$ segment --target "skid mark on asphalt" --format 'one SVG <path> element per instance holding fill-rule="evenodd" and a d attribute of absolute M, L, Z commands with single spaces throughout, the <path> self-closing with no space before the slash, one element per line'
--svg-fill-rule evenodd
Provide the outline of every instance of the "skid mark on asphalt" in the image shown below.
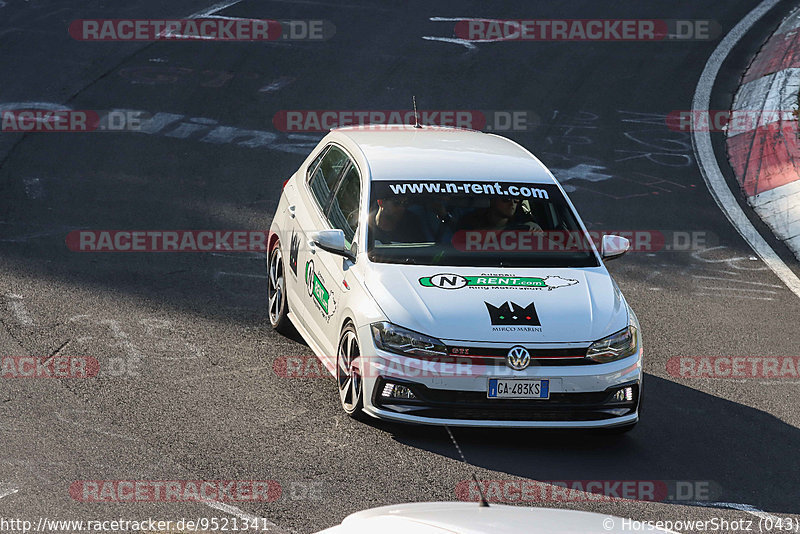
<path fill-rule="evenodd" d="M 163 319 L 147 317 L 138 320 L 133 324 L 123 326 L 122 322 L 115 319 L 105 318 L 93 318 L 88 314 L 79 314 L 70 318 L 67 322 L 79 324 L 85 330 L 76 334 L 75 338 L 78 343 L 86 344 L 94 340 L 106 340 L 109 332 L 117 345 L 126 354 L 126 358 L 111 358 L 106 361 L 123 374 L 138 376 L 138 367 L 145 359 L 169 361 L 197 360 L 205 355 L 204 351 L 194 343 L 186 340 L 187 333 L 177 329 L 172 321 Z M 138 340 L 134 341 L 130 329 L 139 330 Z M 142 345 L 149 348 L 143 350 Z"/>
<path fill-rule="evenodd" d="M 44 196 L 44 189 L 40 179 L 38 178 L 28 177 L 30 178 L 23 178 L 23 182 L 25 193 L 29 199 L 34 200 L 38 200 Z"/>
<path fill-rule="evenodd" d="M 780 289 L 784 287 L 783 286 L 775 284 L 742 280 L 739 280 L 739 284 L 740 283 L 755 285 L 776 288 Z M 693 278 L 715 280 L 730 280 L 730 278 L 726 278 L 713 276 L 695 275 L 692 275 Z M 737 273 L 730 273 L 735 275 Z"/>
<path fill-rule="evenodd" d="M 786 289 L 783 285 L 745 279 L 749 273 L 759 273 L 769 270 L 756 256 L 738 254 L 726 246 L 716 246 L 692 252 L 691 256 L 695 263 L 680 269 L 679 275 L 690 279 L 694 290 L 693 295 L 697 296 L 729 299 L 774 300 L 785 293 Z M 673 264 L 661 263 L 656 265 L 644 280 L 649 291 L 661 291 L 667 288 L 659 285 L 657 279 L 664 277 L 677 267 Z M 675 275 L 670 275 L 667 279 L 673 280 Z"/>
<path fill-rule="evenodd" d="M 54 226 L 52 227 L 46 227 L 41 230 L 4 238 L 0 239 L 0 242 L 11 243 L 23 243 L 35 239 L 57 235 L 66 235 L 71 231 L 81 229 L 81 227 L 69 226 Z M 11 223 L 0 223 L 1 224 L 7 224 L 11 225 Z M 26 226 L 36 226 L 34 225 L 23 225 Z"/>
<path fill-rule="evenodd" d="M 248 297 L 251 299 L 261 299 L 262 292 L 253 286 L 260 283 L 260 281 L 269 278 L 265 275 L 234 272 L 220 271 L 216 271 L 213 276 L 213 282 L 219 289 L 230 295 L 240 297 Z M 240 308 L 243 309 L 250 309 L 249 305 Z M 263 259 L 262 255 L 259 259 Z"/>
<path fill-rule="evenodd" d="M 129 441 L 137 441 L 135 437 L 128 435 L 114 432 L 110 432 L 102 429 L 103 424 L 97 421 L 93 423 L 88 420 L 92 417 L 97 418 L 98 414 L 89 410 L 75 409 L 67 409 L 67 410 L 54 412 L 55 417 L 60 421 L 77 427 L 86 430 L 107 436 L 121 439 Z"/>
<path fill-rule="evenodd" d="M 217 253 L 213 252 L 209 255 L 220 257 L 235 259 L 240 259 L 253 260 L 264 261 L 264 253 L 254 252 L 247 252 L 225 253 Z"/>
<path fill-rule="evenodd" d="M 748 504 L 721 502 L 705 502 L 700 501 L 696 502 L 685 502 L 679 503 L 684 505 L 701 507 L 716 508 L 729 509 L 741 511 L 754 515 L 762 519 L 770 519 L 774 521 L 779 521 L 778 517 L 770 514 Z"/>
<path fill-rule="evenodd" d="M 745 255 L 731 256 L 729 253 L 727 257 L 708 257 L 718 252 L 723 252 L 730 247 L 724 246 L 716 246 L 692 252 L 691 256 L 695 260 L 707 264 L 724 264 L 733 269 L 740 271 L 765 271 L 769 268 L 761 264 L 758 257 L 750 255 Z"/>
<path fill-rule="evenodd" d="M 204 381 L 217 378 L 245 373 L 253 373 L 267 370 L 272 372 L 273 366 L 268 366 L 251 367 L 220 372 L 201 375 L 188 376 L 177 379 L 176 382 L 183 382 Z"/>

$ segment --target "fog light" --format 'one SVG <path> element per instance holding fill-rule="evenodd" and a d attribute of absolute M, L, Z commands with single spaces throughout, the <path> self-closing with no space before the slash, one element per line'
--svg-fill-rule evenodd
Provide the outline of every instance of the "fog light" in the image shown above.
<path fill-rule="evenodd" d="M 411 389 L 404 385 L 391 383 L 386 383 L 380 396 L 384 398 L 407 399 L 414 399 L 415 396 Z"/>
<path fill-rule="evenodd" d="M 628 401 L 629 402 L 633 400 L 633 394 L 632 387 L 626 387 L 624 388 L 618 389 L 614 395 L 614 400 L 620 402 Z"/>
<path fill-rule="evenodd" d="M 392 394 L 392 398 L 412 399 L 416 398 L 411 389 L 403 385 L 396 385 Z"/>

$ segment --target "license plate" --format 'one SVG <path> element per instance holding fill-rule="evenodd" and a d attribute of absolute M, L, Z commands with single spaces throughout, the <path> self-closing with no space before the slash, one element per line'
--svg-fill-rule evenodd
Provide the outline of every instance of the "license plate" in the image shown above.
<path fill-rule="evenodd" d="M 489 378 L 487 397 L 492 398 L 540 399 L 549 399 L 549 380 L 509 379 L 499 379 Z"/>

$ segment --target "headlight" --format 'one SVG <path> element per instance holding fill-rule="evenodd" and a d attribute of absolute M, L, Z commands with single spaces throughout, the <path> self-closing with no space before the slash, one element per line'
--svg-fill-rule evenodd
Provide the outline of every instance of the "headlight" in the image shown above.
<path fill-rule="evenodd" d="M 638 331 L 634 326 L 630 325 L 628 327 L 607 337 L 595 342 L 589 347 L 586 357 L 589 359 L 599 363 L 607 363 L 634 355 L 638 349 Z"/>
<path fill-rule="evenodd" d="M 437 356 L 447 356 L 447 350 L 442 341 L 398 326 L 388 322 L 379 322 L 371 325 L 374 342 L 377 348 L 386 351 L 408 356 L 428 357 Z"/>

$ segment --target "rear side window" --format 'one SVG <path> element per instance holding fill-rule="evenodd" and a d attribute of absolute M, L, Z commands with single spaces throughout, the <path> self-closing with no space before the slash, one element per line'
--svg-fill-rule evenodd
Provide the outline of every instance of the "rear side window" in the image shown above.
<path fill-rule="evenodd" d="M 310 188 L 320 207 L 324 212 L 327 207 L 331 198 L 332 191 L 340 175 L 349 162 L 347 155 L 340 149 L 335 146 L 331 146 L 324 154 L 319 164 L 314 171 L 309 181 Z"/>
<path fill-rule="evenodd" d="M 359 214 L 360 186 L 360 178 L 357 168 L 353 165 L 351 165 L 340 183 L 327 215 L 333 229 L 343 230 L 348 247 L 351 246 L 358 224 Z"/>
<path fill-rule="evenodd" d="M 326 153 L 329 147 L 325 147 L 320 153 L 309 165 L 307 169 L 307 179 L 309 179 L 323 157 Z"/>

